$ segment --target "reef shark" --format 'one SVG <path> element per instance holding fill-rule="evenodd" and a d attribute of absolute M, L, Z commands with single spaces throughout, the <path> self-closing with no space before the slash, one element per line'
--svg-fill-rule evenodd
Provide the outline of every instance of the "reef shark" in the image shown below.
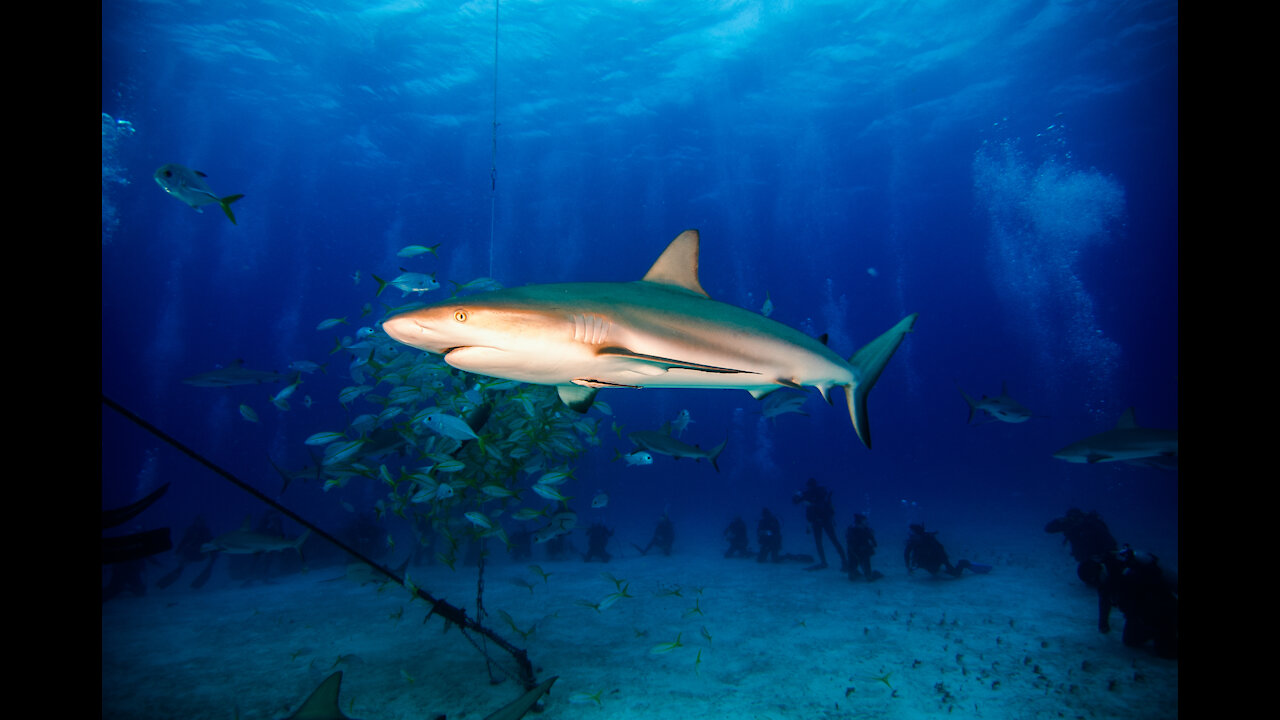
<path fill-rule="evenodd" d="M 343 713 L 339 706 L 339 694 L 343 675 L 342 671 L 337 671 L 326 678 L 293 714 L 289 715 L 285 720 L 354 720 Z M 559 677 L 553 676 L 537 686 L 527 691 L 514 701 L 486 717 L 485 720 L 518 720 L 546 693 Z"/>
<path fill-rule="evenodd" d="M 629 434 L 628 438 L 640 448 L 655 453 L 667 455 L 677 459 L 682 458 L 692 458 L 697 461 L 703 458 L 709 459 L 714 469 L 719 472 L 717 461 L 718 457 L 727 443 L 727 439 L 710 451 L 702 450 L 699 446 L 686 443 L 672 436 L 669 432 L 659 431 L 636 431 Z"/>
<path fill-rule="evenodd" d="M 1119 461 L 1171 469 L 1177 469 L 1178 447 L 1178 431 L 1139 427 L 1134 418 L 1134 410 L 1131 406 L 1121 416 L 1113 429 L 1087 437 L 1056 452 L 1053 457 L 1073 463 L 1093 463 Z"/>
<path fill-rule="evenodd" d="M 1032 412 L 1008 395 L 1006 382 L 1002 382 L 1002 391 L 1000 395 L 995 397 L 989 397 L 985 395 L 978 401 L 973 400 L 957 383 L 957 387 L 970 407 L 968 422 L 972 423 L 975 411 L 982 411 L 988 416 L 997 420 L 1008 423 L 1024 423 L 1032 417 Z"/>
<path fill-rule="evenodd" d="M 816 339 L 755 312 L 712 300 L 698 282 L 699 233 L 689 229 L 674 239 L 640 281 L 528 285 L 459 297 L 396 315 L 382 321 L 383 330 L 396 341 L 442 356 L 447 364 L 465 371 L 510 380 L 556 386 L 562 402 L 581 413 L 589 409 L 600 387 L 718 388 L 747 390 L 758 399 L 781 387 L 815 386 L 829 403 L 832 388 L 843 387 L 855 432 L 867 447 L 871 447 L 866 397 L 918 316 L 909 315 L 845 360 Z"/>
<path fill-rule="evenodd" d="M 202 552 L 220 552 L 228 554 L 251 554 L 296 549 L 301 555 L 301 546 L 308 538 L 311 532 L 309 528 L 296 538 L 290 538 L 249 531 L 247 527 L 220 535 L 202 546 Z"/>

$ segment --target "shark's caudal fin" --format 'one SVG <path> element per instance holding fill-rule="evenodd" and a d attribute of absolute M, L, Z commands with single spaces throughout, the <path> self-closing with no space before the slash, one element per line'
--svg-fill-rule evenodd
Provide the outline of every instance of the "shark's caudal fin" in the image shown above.
<path fill-rule="evenodd" d="M 242 194 L 236 194 L 220 198 L 218 201 L 224 212 L 233 224 L 237 224 L 235 217 L 231 210 L 230 205 L 245 196 Z"/>
<path fill-rule="evenodd" d="M 853 384 L 845 387 L 847 403 L 855 431 L 866 447 L 871 448 L 867 407 L 867 397 L 888 362 L 905 337 L 906 333 L 911 331 L 919 313 L 913 313 L 900 321 L 894 326 L 856 352 L 849 360 L 854 369 L 855 380 Z"/>

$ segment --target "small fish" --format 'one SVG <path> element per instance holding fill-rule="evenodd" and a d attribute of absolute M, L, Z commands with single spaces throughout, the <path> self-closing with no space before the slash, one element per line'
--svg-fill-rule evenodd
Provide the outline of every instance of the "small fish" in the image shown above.
<path fill-rule="evenodd" d="M 592 508 L 602 508 L 607 506 L 609 499 L 607 493 L 600 492 L 592 499 Z"/>
<path fill-rule="evenodd" d="M 435 471 L 448 473 L 459 472 L 465 469 L 465 462 L 456 459 L 450 458 L 437 463 L 434 467 Z"/>
<path fill-rule="evenodd" d="M 546 473 L 540 477 L 537 483 L 543 485 L 558 485 L 562 484 L 571 477 L 571 472 L 567 471 L 552 471 Z"/>
<path fill-rule="evenodd" d="M 352 275 L 353 283 L 358 285 L 361 279 L 361 273 L 359 270 L 355 270 Z"/>
<path fill-rule="evenodd" d="M 479 438 L 467 423 L 460 418 L 440 412 L 432 412 L 422 417 L 421 422 L 434 431 L 444 436 L 463 441 L 468 440 L 478 440 Z"/>
<path fill-rule="evenodd" d="M 493 525 L 487 516 L 479 512 L 472 511 L 464 514 L 464 517 L 474 525 L 484 530 L 492 529 Z"/>
<path fill-rule="evenodd" d="M 628 466 L 644 466 L 653 464 L 653 457 L 649 452 L 642 450 L 638 450 L 621 456 Z"/>
<path fill-rule="evenodd" d="M 447 483 L 441 483 L 436 490 L 435 496 L 437 500 L 445 500 L 454 497 L 454 491 L 451 485 Z"/>
<path fill-rule="evenodd" d="M 544 543 L 565 532 L 559 527 L 553 524 L 544 527 L 534 533 L 533 539 L 536 544 Z"/>
<path fill-rule="evenodd" d="M 808 398 L 808 394 L 778 390 L 770 393 L 763 398 L 762 402 L 761 414 L 766 418 L 773 418 L 779 415 L 789 413 L 797 413 L 803 415 L 808 415 L 801 408 Z"/>
<path fill-rule="evenodd" d="M 544 572 L 539 565 L 530 564 L 528 567 L 530 570 L 534 572 L 542 578 L 545 585 L 551 573 Z"/>
<path fill-rule="evenodd" d="M 513 514 L 514 519 L 522 521 L 525 521 L 533 519 L 537 517 L 546 515 L 546 509 L 521 508 Z"/>
<path fill-rule="evenodd" d="M 601 695 L 604 690 L 600 690 L 593 693 L 581 692 L 572 693 L 569 697 L 569 704 L 585 704 L 593 702 L 602 708 Z"/>
<path fill-rule="evenodd" d="M 197 211 L 202 213 L 202 206 L 210 204 L 218 204 L 232 223 L 236 225 L 236 220 L 229 205 L 244 197 L 242 193 L 219 198 L 204 180 L 206 176 L 203 172 L 195 171 L 180 165 L 171 163 L 162 166 L 154 173 L 154 179 L 167 193 L 177 198 Z"/>
<path fill-rule="evenodd" d="M 345 435 L 342 433 L 325 431 L 313 434 L 304 441 L 306 445 L 318 446 L 321 445 L 326 445 L 333 442 L 345 439 Z"/>
<path fill-rule="evenodd" d="M 252 408 L 246 404 L 241 404 L 239 407 L 239 411 L 242 417 L 247 421 L 256 423 L 260 421 L 257 414 Z"/>
<path fill-rule="evenodd" d="M 482 277 L 461 284 L 451 281 L 455 285 L 454 296 L 464 291 L 486 292 L 501 289 L 501 284 L 492 278 Z"/>
<path fill-rule="evenodd" d="M 288 368 L 301 373 L 312 374 L 318 370 L 322 370 L 324 367 L 311 361 L 303 360 L 291 362 Z"/>
<path fill-rule="evenodd" d="M 481 492 L 491 497 L 502 498 L 517 497 L 517 493 L 503 486 L 494 484 L 487 484 L 481 487 Z"/>
<path fill-rule="evenodd" d="M 421 293 L 431 291 L 439 288 L 439 284 L 433 276 L 424 273 L 410 272 L 406 271 L 391 281 L 382 280 L 378 275 L 371 275 L 378 284 L 379 288 L 375 296 L 379 296 L 387 287 L 394 287 L 402 291 L 402 297 L 407 296 L 411 293 Z"/>
<path fill-rule="evenodd" d="M 680 437 L 689 424 L 693 422 L 688 409 L 683 409 L 670 424 L 670 430 L 673 437 Z"/>
<path fill-rule="evenodd" d="M 678 633 L 676 640 L 668 643 L 662 643 L 654 646 L 650 649 L 651 654 L 661 654 L 670 652 L 678 648 L 683 647 L 681 640 L 682 633 Z"/>
<path fill-rule="evenodd" d="M 270 400 L 274 405 L 282 410 L 287 410 L 289 406 L 287 400 L 296 390 L 302 381 L 300 375 L 293 383 L 280 390 L 276 395 L 271 397 Z"/>
<path fill-rule="evenodd" d="M 427 253 L 438 256 L 439 243 L 432 246 L 414 245 L 406 246 L 397 252 L 397 256 L 405 258 L 412 258 Z"/>
<path fill-rule="evenodd" d="M 533 484 L 532 490 L 540 496 L 549 500 L 566 503 L 570 498 L 563 495 L 553 487 L 541 484 Z"/>
<path fill-rule="evenodd" d="M 875 267 L 868 267 L 866 270 L 867 274 L 872 277 L 877 277 L 879 273 Z"/>
<path fill-rule="evenodd" d="M 768 318 L 774 310 L 774 306 L 767 291 L 766 298 L 761 308 L 761 314 Z"/>
<path fill-rule="evenodd" d="M 340 324 L 349 324 L 346 317 L 341 318 L 331 318 L 323 320 L 317 325 L 316 330 L 321 331 L 333 328 Z"/>
<path fill-rule="evenodd" d="M 366 441 L 365 439 L 362 438 L 345 442 L 335 442 L 325 447 L 325 456 L 321 464 L 327 466 L 343 462 L 356 454 Z"/>

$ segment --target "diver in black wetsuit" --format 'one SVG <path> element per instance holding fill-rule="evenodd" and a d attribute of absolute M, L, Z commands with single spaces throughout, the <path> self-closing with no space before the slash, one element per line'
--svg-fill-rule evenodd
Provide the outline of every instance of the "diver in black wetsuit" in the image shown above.
<path fill-rule="evenodd" d="M 846 547 L 849 555 L 848 566 L 849 579 L 853 580 L 859 577 L 872 581 L 883 577 L 882 573 L 870 569 L 870 558 L 874 553 L 877 545 L 873 531 L 869 524 L 865 515 L 860 513 L 854 513 L 854 524 L 848 527 L 846 533 Z"/>
<path fill-rule="evenodd" d="M 763 562 L 768 555 L 773 563 L 780 562 L 779 555 L 781 545 L 780 524 L 776 516 L 767 508 L 763 508 L 761 517 L 757 527 L 757 540 L 760 547 L 757 557 L 757 562 Z"/>
<path fill-rule="evenodd" d="M 1099 632 L 1110 632 L 1109 614 L 1114 605 L 1126 616 L 1122 639 L 1125 646 L 1138 647 L 1153 639 L 1156 652 L 1162 657 L 1176 659 L 1178 640 L 1178 583 L 1176 574 L 1161 567 L 1157 557 L 1149 553 L 1136 551 L 1126 545 L 1121 550 L 1105 553 L 1099 561 L 1081 563 L 1082 571 L 1088 575 L 1086 583 L 1098 589 L 1099 605 Z"/>
<path fill-rule="evenodd" d="M 602 524 L 595 522 L 587 531 L 589 550 L 583 557 L 585 562 L 589 562 L 593 557 L 597 557 L 606 563 L 610 561 L 611 555 L 605 550 L 610 537 L 614 532 Z"/>
<path fill-rule="evenodd" d="M 1087 514 L 1077 508 L 1069 508 L 1064 517 L 1053 519 L 1045 527 L 1045 532 L 1050 533 L 1062 532 L 1064 536 L 1064 543 L 1070 543 L 1072 556 L 1077 560 L 1077 576 L 1092 587 L 1091 580 L 1097 577 L 1096 568 L 1087 566 L 1100 562 L 1105 554 L 1115 551 L 1118 545 L 1105 523 L 1095 510 Z"/>
<path fill-rule="evenodd" d="M 833 525 L 834 509 L 831 499 L 831 491 L 818 485 L 816 479 L 810 478 L 804 490 L 796 492 L 793 496 L 793 504 L 804 503 L 806 507 L 806 519 L 810 524 L 814 537 L 818 559 L 818 563 L 804 569 L 815 570 L 827 568 L 822 538 L 823 532 L 827 534 L 841 559 L 841 571 L 846 571 L 848 563 L 844 552 L 837 539 Z"/>
<path fill-rule="evenodd" d="M 913 573 L 915 568 L 921 568 L 936 576 L 940 570 L 954 577 L 958 577 L 965 568 L 976 573 L 985 574 L 992 570 L 989 565 L 976 564 L 964 559 L 960 560 L 953 566 L 948 559 L 946 551 L 936 537 L 937 531 L 925 532 L 923 524 L 912 524 L 904 552 L 904 559 L 909 573 Z"/>
<path fill-rule="evenodd" d="M 731 522 L 723 534 L 729 543 L 729 549 L 724 553 L 724 557 L 750 557 L 752 554 L 748 546 L 748 538 L 746 525 L 741 517 L 737 516 Z"/>
<path fill-rule="evenodd" d="M 633 545 L 642 555 L 646 555 L 649 549 L 656 545 L 661 550 L 665 556 L 669 556 L 671 551 L 674 540 L 674 525 L 665 511 L 655 529 L 653 536 L 647 545 L 643 549 L 633 543 Z"/>

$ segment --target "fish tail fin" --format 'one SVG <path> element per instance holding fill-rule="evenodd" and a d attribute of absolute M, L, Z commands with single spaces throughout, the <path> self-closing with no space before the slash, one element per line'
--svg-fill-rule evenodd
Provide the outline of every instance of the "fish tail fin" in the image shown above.
<path fill-rule="evenodd" d="M 371 273 L 371 277 L 378 283 L 378 289 L 375 297 L 381 296 L 381 294 L 389 284 L 388 281 L 385 281 L 375 274 Z"/>
<path fill-rule="evenodd" d="M 854 382 L 845 387 L 847 403 L 855 431 L 866 447 L 871 448 L 867 407 L 867 396 L 890 359 L 905 337 L 906 333 L 911 332 L 919 313 L 913 313 L 900 321 L 891 328 L 856 352 L 849 360 L 854 369 Z"/>
<path fill-rule="evenodd" d="M 224 212 L 233 224 L 233 225 L 237 224 L 235 217 L 231 209 L 230 205 L 235 202 L 244 197 L 243 193 L 227 196 L 219 199 L 219 203 Z"/>

